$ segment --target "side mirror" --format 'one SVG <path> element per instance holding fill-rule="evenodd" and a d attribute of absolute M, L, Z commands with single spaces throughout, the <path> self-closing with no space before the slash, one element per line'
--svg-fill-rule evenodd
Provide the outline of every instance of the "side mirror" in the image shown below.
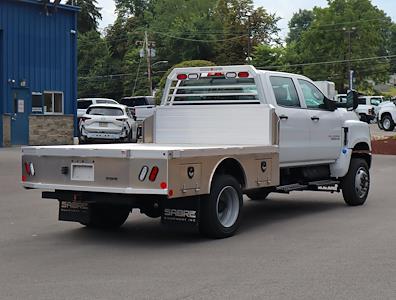
<path fill-rule="evenodd" d="M 347 96 L 347 100 L 346 107 L 348 111 L 352 111 L 356 109 L 358 107 L 359 103 L 359 94 L 357 91 L 353 90 L 352 90 L 348 92 Z"/>

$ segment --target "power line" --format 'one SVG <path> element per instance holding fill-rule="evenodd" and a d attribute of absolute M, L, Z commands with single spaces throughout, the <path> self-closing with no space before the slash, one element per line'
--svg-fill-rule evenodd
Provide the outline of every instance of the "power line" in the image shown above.
<path fill-rule="evenodd" d="M 370 57 L 354 59 L 346 60 L 339 60 L 327 61 L 317 62 L 307 63 L 291 64 L 285 65 L 265 66 L 260 66 L 256 68 L 260 69 L 264 69 L 262 68 L 270 69 L 274 69 L 288 67 L 308 66 L 319 65 L 333 64 L 344 63 L 374 60 L 396 58 L 396 55 L 389 55 L 387 56 L 382 56 Z"/>

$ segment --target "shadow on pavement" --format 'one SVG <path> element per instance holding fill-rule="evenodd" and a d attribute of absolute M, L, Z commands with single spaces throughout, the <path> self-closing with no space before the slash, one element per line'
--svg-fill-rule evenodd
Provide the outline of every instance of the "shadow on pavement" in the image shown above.
<path fill-rule="evenodd" d="M 211 240 L 200 236 L 197 229 L 188 228 L 184 229 L 162 226 L 158 219 L 155 220 L 147 218 L 137 217 L 138 213 L 134 212 L 123 227 L 116 231 L 104 231 L 89 229 L 83 227 L 54 234 L 56 238 L 66 239 L 69 241 L 76 241 L 90 244 L 105 245 L 118 245 L 143 247 L 158 246 L 180 246 L 180 244 L 192 244 L 217 242 L 215 240 Z M 292 200 L 283 199 L 256 201 L 245 201 L 244 206 L 242 225 L 236 237 L 240 235 L 248 234 L 255 231 L 261 231 L 265 234 L 266 227 L 272 224 L 282 222 L 288 222 L 295 218 L 308 217 L 315 214 L 327 212 L 340 209 L 345 209 L 345 205 L 340 201 L 333 201 L 335 202 L 316 200 Z"/>

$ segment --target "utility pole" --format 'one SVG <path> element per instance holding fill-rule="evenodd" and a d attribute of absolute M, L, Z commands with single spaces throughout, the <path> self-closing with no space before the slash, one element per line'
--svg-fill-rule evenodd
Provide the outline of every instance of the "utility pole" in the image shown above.
<path fill-rule="evenodd" d="M 151 57 L 152 53 L 151 49 L 151 45 L 148 39 L 148 35 L 146 30 L 145 33 L 145 37 L 146 55 L 147 59 L 148 75 L 148 79 L 150 95 L 151 97 L 153 93 L 152 84 L 152 78 L 151 61 Z"/>
<path fill-rule="evenodd" d="M 349 85 L 349 89 L 352 90 L 353 88 L 353 84 L 354 70 L 352 70 L 351 62 L 352 58 L 352 44 L 351 40 L 352 34 L 354 31 L 355 33 L 356 27 L 349 28 L 351 29 L 343 28 L 343 29 L 348 35 L 348 53 L 349 51 L 348 60 L 348 68 L 349 72 L 348 73 Z"/>
<path fill-rule="evenodd" d="M 152 57 L 156 56 L 154 51 L 155 43 L 154 41 L 149 41 L 147 31 L 145 31 L 144 39 L 143 41 L 139 41 L 135 44 L 140 45 L 142 45 L 142 49 L 140 55 L 141 58 L 145 58 L 143 57 L 146 56 L 147 62 L 147 71 L 149 90 L 151 96 L 153 94 L 152 79 Z"/>
<path fill-rule="evenodd" d="M 250 14 L 247 14 L 248 22 L 248 36 L 247 53 L 247 58 L 246 60 L 249 64 L 251 61 L 251 18 Z"/>

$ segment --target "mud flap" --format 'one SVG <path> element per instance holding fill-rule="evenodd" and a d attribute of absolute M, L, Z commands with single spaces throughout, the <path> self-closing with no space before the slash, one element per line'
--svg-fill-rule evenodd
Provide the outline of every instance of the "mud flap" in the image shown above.
<path fill-rule="evenodd" d="M 61 200 L 63 201 L 59 201 L 59 220 L 61 221 L 78 222 L 85 224 L 89 223 L 90 219 L 91 204 L 85 202 L 69 201 L 65 201 Z"/>
<path fill-rule="evenodd" d="M 161 223 L 168 225 L 178 225 L 197 226 L 199 221 L 199 217 L 200 199 L 199 197 L 186 197 L 188 198 L 168 199 L 164 200 L 162 205 Z"/>

